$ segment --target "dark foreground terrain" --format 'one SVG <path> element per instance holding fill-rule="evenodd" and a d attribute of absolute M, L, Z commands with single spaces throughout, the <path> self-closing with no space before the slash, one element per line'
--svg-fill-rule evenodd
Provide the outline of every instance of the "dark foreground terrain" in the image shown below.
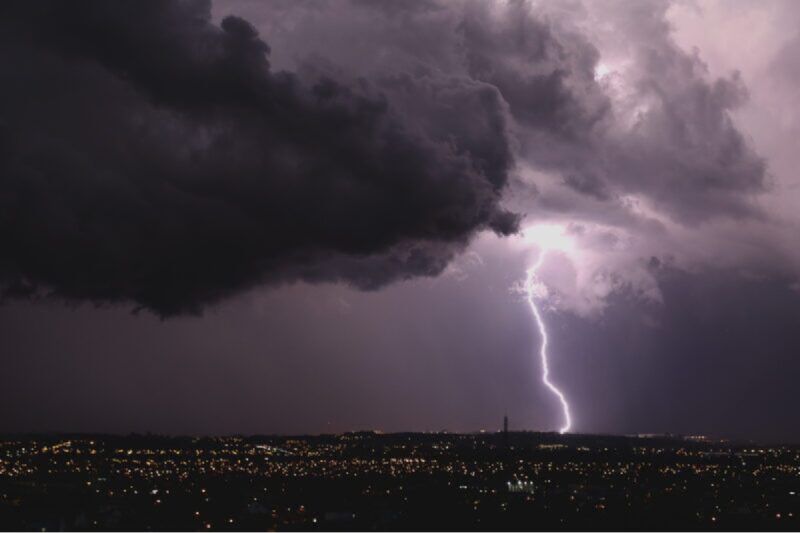
<path fill-rule="evenodd" d="M 367 432 L 336 436 L 286 437 L 165 438 L 150 436 L 59 436 L 3 439 L 0 445 L 0 528 L 5 529 L 42 530 L 99 529 L 126 530 L 463 529 L 800 529 L 800 448 L 712 443 L 699 438 L 567 436 L 534 433 L 450 434 L 382 434 Z"/>

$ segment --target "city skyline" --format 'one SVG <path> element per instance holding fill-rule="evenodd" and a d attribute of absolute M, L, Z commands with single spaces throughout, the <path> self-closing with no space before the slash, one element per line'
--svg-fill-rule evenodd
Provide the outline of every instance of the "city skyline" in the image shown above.
<path fill-rule="evenodd" d="M 797 511 L 796 470 L 800 452 L 796 447 L 747 445 L 681 438 L 593 436 L 521 433 L 472 435 L 407 433 L 386 435 L 364 432 L 339 435 L 294 437 L 169 438 L 154 436 L 53 436 L 0 442 L 0 523 L 8 529 L 35 530 L 135 529 L 144 530 L 279 530 L 287 529 L 420 530 L 484 529 L 511 530 L 698 529 L 796 529 L 800 516 Z"/>

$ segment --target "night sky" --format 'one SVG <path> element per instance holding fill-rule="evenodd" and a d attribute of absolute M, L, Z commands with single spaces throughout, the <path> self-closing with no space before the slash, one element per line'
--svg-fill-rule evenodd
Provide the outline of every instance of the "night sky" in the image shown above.
<path fill-rule="evenodd" d="M 575 432 L 674 433 L 800 442 L 800 106 L 800 4 L 793 0 L 555 1 L 412 0 L 130 1 L 6 2 L 0 11 L 0 432 L 317 433 L 356 430 L 495 431 L 507 412 L 512 429 L 552 431 L 562 425 L 559 402 L 540 382 L 539 335 L 524 293 L 526 271 L 546 248 L 535 292 L 549 332 L 551 377 L 570 401 Z"/>

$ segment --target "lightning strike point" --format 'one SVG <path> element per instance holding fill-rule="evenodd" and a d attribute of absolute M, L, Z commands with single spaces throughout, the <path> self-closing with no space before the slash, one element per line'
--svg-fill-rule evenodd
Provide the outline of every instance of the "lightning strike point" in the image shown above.
<path fill-rule="evenodd" d="M 548 338 L 545 324 L 535 300 L 535 295 L 536 273 L 541 266 L 547 251 L 546 247 L 540 251 L 539 256 L 535 264 L 527 270 L 527 274 L 525 286 L 525 291 L 527 295 L 527 299 L 537 324 L 540 335 L 541 341 L 539 353 L 542 367 L 542 381 L 547 388 L 558 398 L 562 407 L 564 419 L 564 425 L 559 429 L 559 433 L 563 434 L 567 432 L 571 429 L 571 419 L 569 405 L 564 394 L 549 379 L 549 368 L 547 350 L 548 342 Z"/>

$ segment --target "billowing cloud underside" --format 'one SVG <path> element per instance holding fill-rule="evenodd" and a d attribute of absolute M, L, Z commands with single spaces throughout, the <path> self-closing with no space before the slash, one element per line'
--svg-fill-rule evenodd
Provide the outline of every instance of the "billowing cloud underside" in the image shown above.
<path fill-rule="evenodd" d="M 298 281 L 342 281 L 367 289 L 409 277 L 438 275 L 476 232 L 488 229 L 507 236 L 519 227 L 520 216 L 500 205 L 516 165 L 521 162 L 561 175 L 565 186 L 595 202 L 613 207 L 625 193 L 645 196 L 668 215 L 689 221 L 757 215 L 749 199 L 763 188 L 764 166 L 731 122 L 728 111 L 746 97 L 737 77 L 706 82 L 700 61 L 673 46 L 658 14 L 627 14 L 654 26 L 651 42 L 636 55 L 635 82 L 622 97 L 595 75 L 600 56 L 588 38 L 575 29 L 538 14 L 523 2 L 512 3 L 500 14 L 484 3 L 337 3 L 336 7 L 388 31 L 362 34 L 357 52 L 348 66 L 316 55 L 292 71 L 270 68 L 270 48 L 246 19 L 230 16 L 214 24 L 209 2 L 175 1 L 12 2 L 4 5 L 0 33 L 0 277 L 6 296 L 49 295 L 75 301 L 130 302 L 163 315 L 190 312 L 254 285 Z M 331 6 L 278 2 L 264 6 L 266 16 L 285 17 Z M 403 32 L 389 31 L 401 20 Z"/>

